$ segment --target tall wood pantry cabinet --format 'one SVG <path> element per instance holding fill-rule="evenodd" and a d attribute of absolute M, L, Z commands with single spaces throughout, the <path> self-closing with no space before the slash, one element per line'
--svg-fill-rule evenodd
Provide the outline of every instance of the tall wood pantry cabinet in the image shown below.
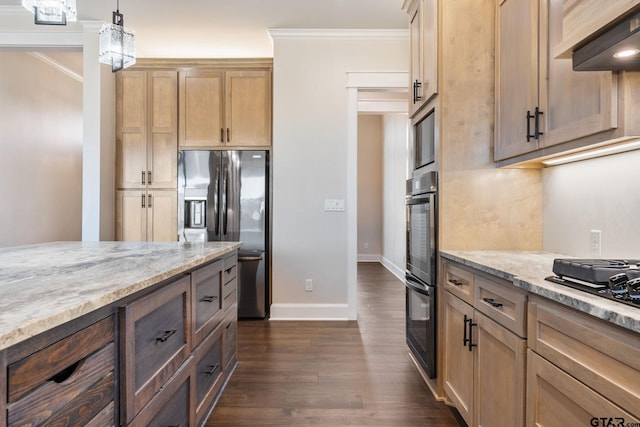
<path fill-rule="evenodd" d="M 116 239 L 138 241 L 175 241 L 177 237 L 177 114 L 177 70 L 124 70 L 117 74 L 116 118 L 116 177 L 117 183 L 116 206 Z"/>
<path fill-rule="evenodd" d="M 177 168 L 178 150 L 255 149 L 270 150 L 272 133 L 272 59 L 140 59 L 134 67 L 118 72 L 116 82 L 116 239 L 132 241 L 177 241 Z"/>

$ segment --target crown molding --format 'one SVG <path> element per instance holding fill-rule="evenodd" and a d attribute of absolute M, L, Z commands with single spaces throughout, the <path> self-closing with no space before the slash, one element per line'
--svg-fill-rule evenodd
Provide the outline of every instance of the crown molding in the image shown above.
<path fill-rule="evenodd" d="M 407 29 L 285 29 L 271 28 L 266 30 L 272 39 L 310 39 L 369 40 L 408 40 L 409 35 Z"/>

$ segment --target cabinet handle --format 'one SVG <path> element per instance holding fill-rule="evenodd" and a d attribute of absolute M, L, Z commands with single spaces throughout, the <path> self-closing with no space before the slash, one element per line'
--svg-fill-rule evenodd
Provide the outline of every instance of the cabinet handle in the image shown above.
<path fill-rule="evenodd" d="M 150 171 L 147 172 L 148 180 L 148 184 L 152 184 L 152 172 Z"/>
<path fill-rule="evenodd" d="M 531 114 L 530 110 L 527 110 L 526 118 L 527 120 L 527 133 L 526 138 L 527 142 L 531 142 L 531 138 L 536 138 L 537 140 L 536 134 L 531 134 L 531 124 L 530 120 L 536 117 L 535 115 Z"/>
<path fill-rule="evenodd" d="M 152 196 L 150 193 L 148 196 L 148 207 L 151 208 L 152 206 Z"/>
<path fill-rule="evenodd" d="M 228 330 L 229 330 L 232 324 L 232 322 L 231 322 L 224 328 Z"/>
<path fill-rule="evenodd" d="M 413 102 L 414 104 L 418 101 L 422 99 L 422 96 L 419 95 L 419 88 L 421 88 L 422 84 L 423 83 L 419 82 L 416 78 L 416 80 L 413 85 L 414 89 L 414 97 Z"/>
<path fill-rule="evenodd" d="M 204 302 L 206 302 L 210 303 L 218 299 L 218 296 L 205 296 L 199 301 Z"/>
<path fill-rule="evenodd" d="M 219 364 L 214 364 L 216 365 L 209 365 L 210 370 L 203 372 L 207 375 L 214 375 L 214 373 L 218 370 L 220 366 Z"/>
<path fill-rule="evenodd" d="M 458 286 L 458 287 L 463 285 L 463 282 L 460 281 L 455 279 L 450 279 L 449 282 L 456 286 Z"/>
<path fill-rule="evenodd" d="M 463 346 L 467 346 L 469 340 L 467 337 L 468 332 L 467 323 L 471 323 L 472 320 L 466 315 L 464 315 L 464 321 Z"/>
<path fill-rule="evenodd" d="M 471 352 L 473 348 L 477 346 L 477 344 L 474 344 L 473 341 L 473 327 L 478 325 L 476 324 L 478 323 L 473 323 L 472 319 L 469 319 L 469 333 L 468 346 L 468 350 Z"/>
<path fill-rule="evenodd" d="M 141 174 L 141 182 L 143 186 L 145 183 L 145 171 L 142 171 Z"/>
<path fill-rule="evenodd" d="M 177 331 L 178 330 L 174 329 L 172 330 L 166 330 L 163 335 L 157 338 L 156 339 L 157 342 L 166 342 L 170 337 L 174 335 Z"/>
<path fill-rule="evenodd" d="M 220 130 L 220 142 L 223 143 L 224 143 L 224 130 L 222 127 Z"/>
<path fill-rule="evenodd" d="M 231 136 L 230 129 L 228 128 L 226 129 L 227 133 L 227 142 L 230 142 L 231 140 Z"/>
<path fill-rule="evenodd" d="M 491 298 L 483 298 L 483 302 L 484 301 L 492 306 L 496 308 L 499 308 L 503 306 L 503 305 L 504 304 L 495 302 L 495 300 Z"/>
<path fill-rule="evenodd" d="M 144 208 L 145 208 L 145 197 L 144 193 L 142 194 L 141 195 L 141 207 Z"/>
<path fill-rule="evenodd" d="M 544 133 L 539 131 L 539 116 L 543 115 L 544 113 L 538 109 L 540 107 L 536 107 L 534 113 L 535 117 L 534 132 L 536 141 L 540 136 L 544 134 Z"/>

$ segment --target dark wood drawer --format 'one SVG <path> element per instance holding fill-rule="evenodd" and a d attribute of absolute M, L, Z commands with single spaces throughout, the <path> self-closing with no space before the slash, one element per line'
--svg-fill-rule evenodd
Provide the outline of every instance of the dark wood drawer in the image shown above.
<path fill-rule="evenodd" d="M 222 367 L 223 335 L 223 326 L 222 324 L 208 336 L 200 347 L 196 351 L 195 357 L 196 368 L 195 372 L 196 402 L 196 422 L 199 422 L 202 418 L 208 414 L 208 411 L 223 383 Z"/>
<path fill-rule="evenodd" d="M 187 358 L 191 350 L 189 323 L 191 290 L 190 276 L 185 276 L 148 295 L 120 309 L 121 335 L 121 351 L 123 363 L 121 367 L 121 381 L 122 385 L 121 402 L 121 411 L 124 424 L 128 423 L 151 399 Z"/>
<path fill-rule="evenodd" d="M 223 283 L 226 283 L 235 278 L 237 273 L 237 255 L 234 253 L 233 255 L 226 258 L 224 260 Z"/>
<path fill-rule="evenodd" d="M 224 315 L 222 311 L 221 279 L 224 261 L 220 260 L 192 272 L 191 275 L 192 297 L 192 304 L 193 330 L 194 338 L 193 347 L 197 346 L 204 338 L 217 327 Z"/>
<path fill-rule="evenodd" d="M 223 369 L 226 373 L 232 369 L 235 364 L 237 351 L 237 306 L 235 305 L 226 311 L 226 316 L 222 326 L 223 326 Z"/>
<path fill-rule="evenodd" d="M 194 412 L 193 405 L 192 376 L 194 358 L 190 357 L 187 362 L 183 364 L 173 377 L 165 385 L 142 410 L 129 425 L 129 427 L 156 427 L 179 426 L 186 427 L 195 425 L 193 416 Z"/>
<path fill-rule="evenodd" d="M 96 418 L 114 420 L 113 401 L 115 390 L 114 367 L 115 369 L 114 317 L 111 316 L 57 342 L 19 361 L 8 366 L 8 398 L 7 413 L 9 426 L 61 425 L 84 425 L 90 423 Z"/>
<path fill-rule="evenodd" d="M 228 282 L 223 285 L 223 294 L 222 309 L 226 311 L 231 305 L 236 304 L 237 295 L 236 290 L 237 279 L 235 278 Z"/>

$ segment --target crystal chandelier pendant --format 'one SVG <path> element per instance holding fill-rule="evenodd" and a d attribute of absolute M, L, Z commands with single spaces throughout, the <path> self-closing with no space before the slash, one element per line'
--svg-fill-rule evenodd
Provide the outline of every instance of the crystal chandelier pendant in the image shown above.
<path fill-rule="evenodd" d="M 99 33 L 99 42 L 100 46 L 99 57 L 99 62 L 112 65 L 112 73 L 135 64 L 136 60 L 135 53 L 135 31 L 123 27 L 123 15 L 117 11 L 113 13 L 113 23 L 103 25 Z"/>
<path fill-rule="evenodd" d="M 34 14 L 35 24 L 44 25 L 66 25 L 67 22 L 72 22 L 77 20 L 76 0 L 22 0 L 22 6 Z"/>

